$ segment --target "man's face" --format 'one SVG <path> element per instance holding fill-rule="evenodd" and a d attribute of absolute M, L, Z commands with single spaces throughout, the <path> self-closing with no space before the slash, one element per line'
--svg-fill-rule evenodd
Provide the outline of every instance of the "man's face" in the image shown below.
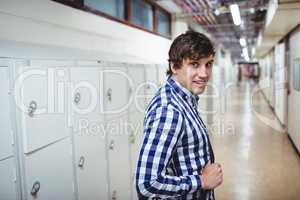
<path fill-rule="evenodd" d="M 184 87 L 190 91 L 195 95 L 199 95 L 199 94 L 203 93 L 211 76 L 212 70 L 213 60 L 214 56 L 210 54 L 210 56 L 202 58 L 198 60 L 184 59 L 182 65 L 179 69 L 174 69 L 173 67 L 173 73 L 172 77 L 177 81 Z"/>

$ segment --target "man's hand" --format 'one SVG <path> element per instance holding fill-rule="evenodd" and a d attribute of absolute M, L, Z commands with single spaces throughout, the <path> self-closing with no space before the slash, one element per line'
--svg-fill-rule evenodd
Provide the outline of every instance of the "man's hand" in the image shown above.
<path fill-rule="evenodd" d="M 217 187 L 222 184 L 223 180 L 223 174 L 222 169 L 220 164 L 216 163 L 210 164 L 212 163 L 208 163 L 203 169 L 202 174 L 200 177 L 201 178 L 202 188 L 205 189 L 213 189 Z"/>

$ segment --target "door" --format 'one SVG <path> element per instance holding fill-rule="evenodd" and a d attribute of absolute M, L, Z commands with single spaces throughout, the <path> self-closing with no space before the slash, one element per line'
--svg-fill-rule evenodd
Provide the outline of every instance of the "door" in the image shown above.
<path fill-rule="evenodd" d="M 167 77 L 166 73 L 167 69 L 166 65 L 157 65 L 157 70 L 158 74 L 157 78 L 158 76 L 158 87 L 161 87 L 165 82 L 167 78 Z"/>
<path fill-rule="evenodd" d="M 158 89 L 158 80 L 157 73 L 158 75 L 157 69 L 155 65 L 146 65 L 145 68 L 145 75 L 147 86 L 146 85 L 146 90 L 145 92 L 147 97 L 146 100 L 147 104 L 146 102 L 147 106 L 148 104 L 154 96 Z"/>
<path fill-rule="evenodd" d="M 63 140 L 46 147 L 35 152 L 27 155 L 26 154 L 24 160 L 26 187 L 26 194 L 28 200 L 51 200 L 55 199 L 62 200 L 74 200 L 74 184 L 73 177 L 72 158 L 72 154 L 71 141 L 69 137 Z"/>
<path fill-rule="evenodd" d="M 286 105 L 285 107 L 287 94 L 286 81 L 286 77 L 285 56 L 285 47 L 284 43 L 279 43 L 281 44 L 276 45 L 275 50 L 275 99 L 276 106 L 275 107 L 275 111 L 282 125 L 285 125 L 286 119 L 285 120 L 286 112 Z"/>
<path fill-rule="evenodd" d="M 69 77 L 67 66 L 71 63 L 62 61 L 19 61 L 17 63 L 15 83 L 14 87 L 15 89 L 15 97 L 17 109 L 17 113 L 20 118 L 20 125 L 19 130 L 22 134 L 23 140 L 24 153 L 29 153 L 65 138 L 69 136 L 69 128 L 67 123 L 66 98 L 67 84 Z"/>
<path fill-rule="evenodd" d="M 0 63 L 0 111 L 1 109 L 0 116 L 0 160 L 2 160 L 13 156 L 13 147 L 12 149 L 13 141 L 13 132 L 11 128 L 11 119 L 9 105 L 9 80 L 8 67 L 3 67 L 4 63 Z"/>
<path fill-rule="evenodd" d="M 0 198 L 7 200 L 14 200 L 18 199 L 17 182 L 15 161 L 14 152 L 14 147 L 13 132 L 12 128 L 10 111 L 9 92 L 10 94 L 9 87 L 9 74 L 8 70 L 9 65 L 8 61 L 0 60 L 0 111 L 1 109 L 0 116 L 0 175 L 1 179 L 0 184 Z"/>
<path fill-rule="evenodd" d="M 73 115 L 73 126 L 72 130 L 73 132 L 75 159 L 75 164 L 77 179 L 78 200 L 91 200 L 108 199 L 107 163 L 107 159 L 105 151 L 105 134 L 103 116 L 100 112 L 100 73 L 101 67 L 92 61 L 90 62 L 81 62 L 78 67 L 71 68 L 70 72 L 71 76 L 72 92 L 71 99 L 73 107 L 72 111 Z"/>
<path fill-rule="evenodd" d="M 289 83 L 290 93 L 288 99 L 288 131 L 289 135 L 293 141 L 299 152 L 300 150 L 300 132 L 299 134 L 300 126 L 299 120 L 300 116 L 300 76 L 300 50 L 299 46 L 300 42 L 300 31 L 297 31 L 291 35 L 289 39 L 289 61 L 290 65 L 289 76 Z"/>
<path fill-rule="evenodd" d="M 131 199 L 131 188 L 130 173 L 129 140 L 127 128 L 127 124 L 128 118 L 127 119 L 128 107 L 128 94 L 129 90 L 128 85 L 127 66 L 124 64 L 109 65 L 104 69 L 103 74 L 104 81 L 103 94 L 104 107 L 103 110 L 105 114 L 105 126 L 107 141 L 109 179 L 110 195 L 110 199 Z"/>
<path fill-rule="evenodd" d="M 128 128 L 130 145 L 131 175 L 131 187 L 132 191 L 133 199 L 137 199 L 137 195 L 136 190 L 134 186 L 134 177 L 136 169 L 140 145 L 141 145 L 143 136 L 143 122 L 145 111 L 145 103 L 146 103 L 144 98 L 138 98 L 144 96 L 145 90 L 144 84 L 145 82 L 145 73 L 143 65 L 132 65 L 128 67 L 128 75 L 132 81 L 131 92 L 129 97 L 135 100 L 130 103 L 128 118 Z"/>

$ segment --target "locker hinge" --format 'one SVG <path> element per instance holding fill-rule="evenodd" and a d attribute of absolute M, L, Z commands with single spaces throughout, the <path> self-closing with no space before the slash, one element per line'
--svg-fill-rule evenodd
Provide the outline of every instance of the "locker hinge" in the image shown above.
<path fill-rule="evenodd" d="M 14 166 L 13 175 L 13 182 L 16 183 L 17 181 L 17 171 L 15 167 Z"/>
<path fill-rule="evenodd" d="M 12 135 L 11 139 L 12 137 L 11 145 L 14 146 L 15 145 L 15 141 L 14 134 L 13 130 L 11 130 L 11 137 Z"/>

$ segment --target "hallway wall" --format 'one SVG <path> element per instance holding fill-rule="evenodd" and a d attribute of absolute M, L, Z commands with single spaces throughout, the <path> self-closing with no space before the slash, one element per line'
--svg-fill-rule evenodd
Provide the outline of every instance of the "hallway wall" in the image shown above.
<path fill-rule="evenodd" d="M 284 37 L 284 40 L 288 40 L 289 50 L 287 48 L 284 42 L 276 44 L 276 46 L 264 57 L 259 60 L 260 66 L 261 68 L 260 87 L 264 93 L 270 106 L 271 106 L 281 124 L 287 127 L 287 131 L 289 134 L 295 145 L 300 152 L 300 123 L 299 125 L 300 111 L 299 107 L 300 103 L 300 91 L 298 91 L 294 88 L 294 84 L 295 72 L 294 68 L 299 66 L 295 66 L 296 62 L 300 59 L 300 30 L 299 28 L 292 33 L 291 32 L 289 39 Z M 285 61 L 286 51 L 289 51 L 289 61 L 287 62 Z M 290 93 L 288 96 L 286 84 L 288 82 Z M 289 62 L 289 66 L 285 65 Z"/>
<path fill-rule="evenodd" d="M 33 0 L 19 1 L 21 0 L 6 0 L 0 2 L 0 27 L 6 27 L 1 29 L 0 36 L 0 40 L 12 41 L 18 44 L 22 42 L 26 44 L 45 45 L 60 48 L 69 48 L 91 52 L 100 55 L 104 52 L 113 54 L 117 56 L 130 57 L 132 62 L 137 61 L 147 63 L 167 63 L 167 51 L 172 40 L 159 36 L 101 17 L 48 0 L 47 1 Z M 16 50 L 10 52 L 4 51 L 5 55 L 0 56 L 12 56 Z"/>
<path fill-rule="evenodd" d="M 300 152 L 300 125 L 299 121 L 300 117 L 300 91 L 295 90 L 295 89 L 293 85 L 294 72 L 295 74 L 294 68 L 296 63 L 296 59 L 300 59 L 300 28 L 299 28 L 291 35 L 289 44 L 290 46 L 290 94 L 288 97 L 288 132 L 294 143 Z"/>

